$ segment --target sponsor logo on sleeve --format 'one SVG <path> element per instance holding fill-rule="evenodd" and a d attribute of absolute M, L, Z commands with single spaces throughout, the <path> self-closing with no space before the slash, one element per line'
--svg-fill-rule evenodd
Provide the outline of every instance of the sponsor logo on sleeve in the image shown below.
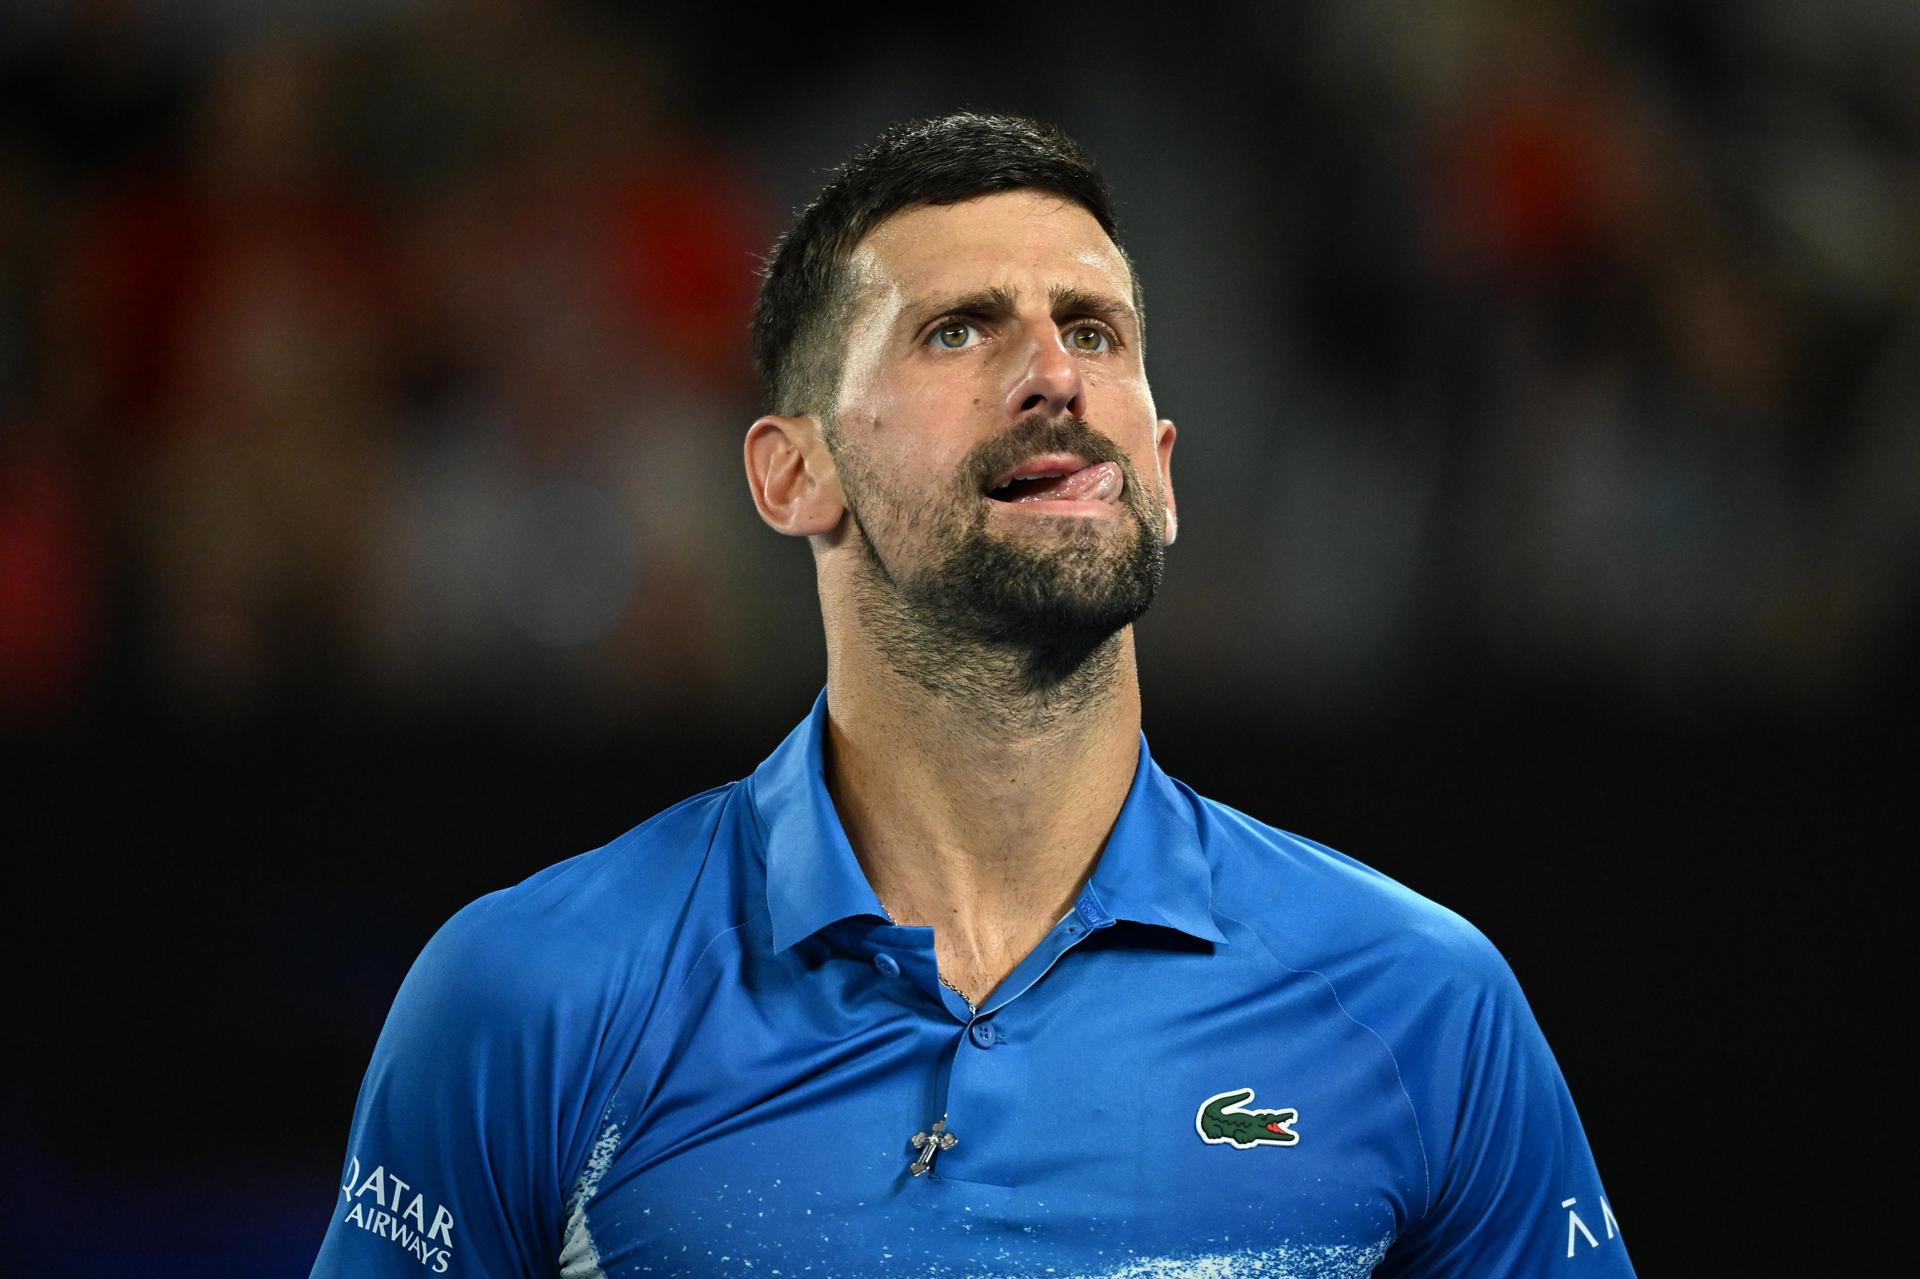
<path fill-rule="evenodd" d="M 1568 1197 L 1561 1201 L 1561 1208 L 1568 1212 L 1566 1257 L 1570 1259 L 1576 1255 L 1576 1241 L 1583 1236 L 1589 1248 L 1598 1248 L 1601 1243 L 1577 1211 L 1578 1197 Z M 1618 1224 L 1606 1199 L 1601 1196 L 1598 1200 L 1601 1223 L 1605 1231 L 1605 1238 L 1610 1241 L 1616 1237 L 1619 1232 Z"/>
<path fill-rule="evenodd" d="M 429 1273 L 438 1274 L 448 1271 L 454 1249 L 454 1217 L 445 1206 L 428 1199 L 394 1172 L 379 1164 L 363 1174 L 360 1157 L 353 1155 L 341 1188 L 349 1205 L 342 1222 L 359 1227 L 402 1248 L 412 1255 Z"/>

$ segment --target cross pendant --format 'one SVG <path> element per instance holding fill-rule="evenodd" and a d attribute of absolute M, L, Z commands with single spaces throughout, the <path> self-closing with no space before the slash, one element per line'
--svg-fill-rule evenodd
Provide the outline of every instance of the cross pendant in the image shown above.
<path fill-rule="evenodd" d="M 930 1171 L 935 1157 L 939 1152 L 952 1148 L 958 1141 L 957 1136 L 947 1130 L 945 1117 L 932 1124 L 931 1132 L 918 1132 L 911 1138 L 911 1145 L 920 1153 L 910 1168 L 911 1175 L 917 1177 Z"/>

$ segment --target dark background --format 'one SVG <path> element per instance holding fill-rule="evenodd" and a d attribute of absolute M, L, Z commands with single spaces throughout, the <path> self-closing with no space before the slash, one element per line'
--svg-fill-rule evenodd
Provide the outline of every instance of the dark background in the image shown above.
<path fill-rule="evenodd" d="M 1472 918 L 1509 956 L 1560 1059 L 1642 1273 L 1841 1273 L 1899 1245 L 1894 1168 L 1911 1131 L 1894 1029 L 1911 1006 L 1896 866 L 1911 854 L 1909 674 L 1920 589 L 1920 8 L 1867 2 L 1181 5 L 1157 18 L 1091 8 L 910 10 L 881 25 L 735 14 L 640 21 L 615 6 L 366 1 L 328 6 L 42 4 L 0 16 L 0 742 L 12 859 L 3 1269 L 25 1275 L 304 1275 L 326 1224 L 357 1084 L 393 991 L 431 930 L 467 900 L 604 841 L 689 793 L 745 774 L 805 712 L 824 670 L 807 553 L 758 526 L 740 478 L 739 440 L 756 412 L 743 330 L 760 254 L 829 168 L 889 120 L 968 106 L 1056 118 L 1104 163 L 1147 288 L 1148 363 L 1161 412 L 1182 426 L 1175 469 L 1184 521 L 1161 602 L 1140 629 L 1147 730 L 1161 764 L 1205 793 L 1353 854 Z"/>

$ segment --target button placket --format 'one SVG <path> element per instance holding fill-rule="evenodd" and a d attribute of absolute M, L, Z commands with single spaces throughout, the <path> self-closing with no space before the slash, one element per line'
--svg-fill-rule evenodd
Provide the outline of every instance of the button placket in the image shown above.
<path fill-rule="evenodd" d="M 953 1179 L 979 1188 L 994 1185 L 993 1172 L 1007 1156 L 1005 1122 L 1010 1092 L 1017 1091 L 1024 1053 L 1033 1047 L 1020 1037 L 1009 1039 L 998 1025 L 1006 1009 L 1024 996 L 1066 953 L 1112 922 L 1111 916 L 1083 897 L 1082 908 L 1063 917 L 1048 937 L 971 1017 L 964 1012 L 958 996 L 941 987 L 949 1011 L 964 1024 L 964 1033 L 955 1037 L 939 1089 L 942 1117 L 960 1141 L 932 1162 L 919 1179 L 935 1187 Z"/>

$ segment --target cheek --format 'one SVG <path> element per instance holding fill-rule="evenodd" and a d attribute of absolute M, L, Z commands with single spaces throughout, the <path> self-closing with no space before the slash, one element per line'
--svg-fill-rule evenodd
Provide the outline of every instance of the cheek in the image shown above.
<path fill-rule="evenodd" d="M 870 437 L 872 452 L 914 489 L 929 490 L 951 480 L 969 448 L 988 432 L 979 423 L 978 399 L 972 393 L 962 393 L 949 387 L 901 387 L 876 417 Z"/>
<path fill-rule="evenodd" d="M 985 401 L 983 387 L 953 378 L 926 377 L 906 382 L 897 388 L 892 404 L 895 417 L 910 433 L 931 443 L 963 435 L 967 423 L 977 417 L 980 408 Z"/>
<path fill-rule="evenodd" d="M 935 448 L 916 424 L 883 416 L 864 437 L 860 449 L 860 485 L 864 502 L 915 521 L 931 505 L 945 503 L 954 487 L 960 459 Z"/>
<path fill-rule="evenodd" d="M 1164 473 L 1158 445 L 1157 419 L 1154 403 L 1139 379 L 1130 379 L 1114 388 L 1115 393 L 1105 400 L 1104 417 L 1101 404 L 1096 402 L 1090 409 L 1090 422 L 1098 429 L 1107 429 L 1125 447 L 1141 477 L 1159 487 Z"/>
<path fill-rule="evenodd" d="M 1150 423 L 1157 418 L 1152 396 L 1144 375 L 1137 369 L 1118 370 L 1109 367 L 1091 366 L 1082 376 L 1087 389 L 1091 411 L 1099 411 L 1103 405 L 1111 412 L 1128 422 L 1145 421 Z"/>

